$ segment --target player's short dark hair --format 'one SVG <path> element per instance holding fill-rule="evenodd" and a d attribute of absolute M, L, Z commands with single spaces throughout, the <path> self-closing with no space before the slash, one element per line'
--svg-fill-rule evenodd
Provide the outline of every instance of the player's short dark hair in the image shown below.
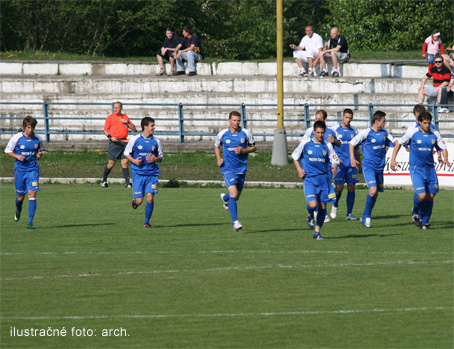
<path fill-rule="evenodd" d="M 122 109 L 123 105 L 122 103 L 123 102 L 118 101 L 114 102 L 114 106 L 116 104 L 120 104 L 120 105 Z"/>
<path fill-rule="evenodd" d="M 144 130 L 145 126 L 147 126 L 151 123 L 155 123 L 155 120 L 153 118 L 149 117 L 144 117 L 141 121 L 141 127 L 142 131 Z"/>
<path fill-rule="evenodd" d="M 421 122 L 424 120 L 432 121 L 432 114 L 430 112 L 426 111 L 423 112 L 418 115 L 418 121 Z"/>
<path fill-rule="evenodd" d="M 322 114 L 324 119 L 326 120 L 327 118 L 327 112 L 325 110 L 321 109 L 319 110 L 317 110 L 315 114 L 315 115 L 320 114 Z"/>
<path fill-rule="evenodd" d="M 37 124 L 37 120 L 31 116 L 27 116 L 23 119 L 23 123 L 22 126 L 24 130 L 28 125 L 30 125 L 34 128 L 35 128 Z"/>
<path fill-rule="evenodd" d="M 239 116 L 241 119 L 241 114 L 237 111 L 234 111 L 230 112 L 229 117 L 229 121 L 232 117 L 233 116 Z"/>
<path fill-rule="evenodd" d="M 344 109 L 344 110 L 342 115 L 349 114 L 353 116 L 354 114 L 352 110 L 348 108 Z"/>
<path fill-rule="evenodd" d="M 372 125 L 377 121 L 381 120 L 382 118 L 386 116 L 386 113 L 382 111 L 377 111 L 373 114 L 372 118 L 371 123 L 372 121 Z"/>
<path fill-rule="evenodd" d="M 313 126 L 313 131 L 315 132 L 316 129 L 321 128 L 326 131 L 326 126 L 325 122 L 321 121 L 316 121 Z"/>
<path fill-rule="evenodd" d="M 173 27 L 168 27 L 167 26 L 166 31 L 172 31 L 170 32 L 175 33 L 175 31 Z"/>
<path fill-rule="evenodd" d="M 418 104 L 414 106 L 413 110 L 413 114 L 417 114 L 416 113 L 420 114 L 426 111 L 426 109 L 422 104 Z"/>
<path fill-rule="evenodd" d="M 191 35 L 193 35 L 193 31 L 192 27 L 188 26 L 184 26 L 183 30 L 190 34 Z"/>

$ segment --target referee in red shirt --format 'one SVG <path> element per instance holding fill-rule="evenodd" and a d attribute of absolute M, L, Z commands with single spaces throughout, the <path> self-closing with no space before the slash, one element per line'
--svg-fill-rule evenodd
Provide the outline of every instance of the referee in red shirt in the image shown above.
<path fill-rule="evenodd" d="M 128 160 L 125 158 L 124 153 L 128 140 L 127 139 L 129 130 L 136 131 L 136 128 L 127 115 L 121 113 L 122 109 L 122 102 L 114 102 L 114 113 L 110 114 L 105 120 L 104 133 L 107 138 L 109 138 L 109 160 L 104 170 L 104 174 L 101 183 L 101 187 L 108 188 L 107 178 L 118 159 L 121 159 L 121 163 L 125 180 L 125 188 L 131 188 L 128 165 Z"/>

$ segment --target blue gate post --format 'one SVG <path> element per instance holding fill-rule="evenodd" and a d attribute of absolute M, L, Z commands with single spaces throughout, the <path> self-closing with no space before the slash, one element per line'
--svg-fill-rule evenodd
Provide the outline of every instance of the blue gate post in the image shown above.
<path fill-rule="evenodd" d="M 368 107 L 369 119 L 369 124 L 372 125 L 372 119 L 374 112 L 374 108 L 372 103 L 370 103 Z"/>
<path fill-rule="evenodd" d="M 438 104 L 434 104 L 432 105 L 433 115 L 433 119 L 434 125 L 436 130 L 439 131 L 439 126 L 438 109 L 439 105 Z"/>
<path fill-rule="evenodd" d="M 183 143 L 184 141 L 184 121 L 183 108 L 183 104 L 181 103 L 179 103 L 178 107 L 179 125 L 179 137 L 180 143 Z"/>
<path fill-rule="evenodd" d="M 240 127 L 247 129 L 246 111 L 246 108 L 244 103 L 242 103 L 241 106 L 241 118 L 242 126 Z"/>
<path fill-rule="evenodd" d="M 305 119 L 306 131 L 309 127 L 310 129 L 310 118 L 309 105 L 306 103 L 304 106 L 304 115 Z"/>
<path fill-rule="evenodd" d="M 49 123 L 48 109 L 48 105 L 45 101 L 43 104 L 44 123 L 45 135 L 46 142 L 50 142 Z"/>

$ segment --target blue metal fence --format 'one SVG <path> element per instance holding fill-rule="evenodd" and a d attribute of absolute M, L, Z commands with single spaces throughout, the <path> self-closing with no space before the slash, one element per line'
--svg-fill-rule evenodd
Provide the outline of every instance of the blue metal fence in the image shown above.
<path fill-rule="evenodd" d="M 187 104 L 180 103 L 178 104 L 153 103 L 123 103 L 124 106 L 138 106 L 145 107 L 149 106 L 160 107 L 171 107 L 176 109 L 175 117 L 159 118 L 159 120 L 173 121 L 178 122 L 178 132 L 162 131 L 156 132 L 157 135 L 176 136 L 182 144 L 185 140 L 185 136 L 215 136 L 215 133 L 203 132 L 185 131 L 185 122 L 202 121 L 225 121 L 225 118 L 186 118 L 184 115 L 184 109 L 188 107 L 229 107 L 241 110 L 242 122 L 242 127 L 247 128 L 247 123 L 251 121 L 269 123 L 276 122 L 277 118 L 261 119 L 257 119 L 249 118 L 247 114 L 247 108 L 270 107 L 277 107 L 277 104 Z M 37 134 L 43 134 L 46 142 L 51 142 L 51 134 L 81 134 L 92 135 L 103 134 L 103 130 L 87 130 L 84 128 L 80 130 L 72 130 L 52 129 L 49 125 L 49 120 L 64 119 L 69 118 L 61 117 L 49 116 L 49 106 L 68 105 L 79 106 L 83 105 L 102 106 L 111 106 L 112 112 L 114 103 L 73 103 L 51 102 L 0 102 L 0 105 L 19 105 L 42 106 L 43 113 L 43 117 L 35 117 L 39 120 L 43 120 L 44 130 L 37 130 Z M 361 119 L 355 118 L 355 121 L 370 122 L 374 112 L 378 107 L 405 107 L 410 112 L 415 105 L 397 104 L 284 104 L 284 109 L 290 107 L 297 108 L 301 108 L 305 116 L 295 119 L 284 118 L 284 123 L 303 122 L 306 128 L 310 127 L 310 114 L 311 110 L 327 107 L 339 107 L 340 109 L 349 108 L 356 110 L 360 108 L 367 108 L 368 114 L 368 119 Z M 438 117 L 438 111 L 440 107 L 438 104 L 424 105 L 431 109 L 433 114 L 433 122 L 438 131 L 440 122 L 453 122 L 451 121 L 440 121 Z M 0 126 L 1 133 L 8 134 L 16 133 L 17 129 L 8 128 Z M 22 117 L 2 116 L 0 121 L 9 120 L 22 119 Z M 274 135 L 271 133 L 259 133 L 253 132 L 255 136 L 269 137 Z M 84 117 L 73 117 L 72 115 L 71 120 L 88 120 Z M 404 120 L 387 119 L 387 122 L 401 122 Z M 91 117 L 90 120 L 100 120 L 104 121 L 105 117 L 101 118 Z M 302 136 L 302 134 L 287 133 L 288 136 Z M 340 115 L 333 120 L 340 121 Z M 405 121 L 413 123 L 413 119 Z M 453 137 L 453 135 L 447 135 L 447 137 Z"/>

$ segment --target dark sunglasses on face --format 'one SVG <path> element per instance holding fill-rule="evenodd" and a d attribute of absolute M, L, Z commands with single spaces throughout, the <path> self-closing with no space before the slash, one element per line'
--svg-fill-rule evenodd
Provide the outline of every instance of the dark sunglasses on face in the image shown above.
<path fill-rule="evenodd" d="M 435 61 L 435 63 L 443 63 L 443 61 Z"/>

